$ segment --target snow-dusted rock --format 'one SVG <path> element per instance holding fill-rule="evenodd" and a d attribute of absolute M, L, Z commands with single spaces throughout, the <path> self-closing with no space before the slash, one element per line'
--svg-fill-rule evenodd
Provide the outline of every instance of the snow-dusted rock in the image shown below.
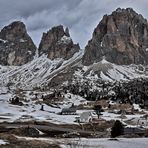
<path fill-rule="evenodd" d="M 35 54 L 36 48 L 32 40 L 28 34 L 25 25 L 21 22 L 14 22 L 9 25 L 3 28 L 0 32 L 0 64 L 3 65 L 22 65 L 32 60 Z M 31 54 L 28 53 L 29 49 L 31 52 Z"/>
<path fill-rule="evenodd" d="M 43 36 L 41 42 L 39 46 L 39 55 L 45 54 L 49 56 L 47 57 L 52 60 L 58 58 L 62 58 L 66 60 L 71 58 L 74 54 L 80 50 L 80 48 L 78 44 L 74 44 L 69 34 L 69 31 L 67 27 L 65 31 L 62 25 L 54 27 L 46 33 L 43 33 Z"/>

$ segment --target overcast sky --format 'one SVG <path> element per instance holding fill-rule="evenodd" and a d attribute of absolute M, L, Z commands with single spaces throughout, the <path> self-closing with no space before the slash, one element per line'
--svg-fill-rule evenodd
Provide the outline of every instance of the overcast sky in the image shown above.
<path fill-rule="evenodd" d="M 91 37 L 94 29 L 101 19 L 104 14 L 109 14 L 117 8 L 120 7 L 122 8 L 131 7 L 141 14 L 146 18 L 148 18 L 148 0 L 0 0 L 0 28 L 10 23 L 15 20 L 19 20 L 23 21 L 26 25 L 29 33 L 37 46 L 41 38 L 43 32 L 47 32 L 53 26 L 61 24 L 67 27 L 69 27 L 71 35 L 73 39 L 77 44 L 78 41 L 83 49 L 86 44 Z"/>

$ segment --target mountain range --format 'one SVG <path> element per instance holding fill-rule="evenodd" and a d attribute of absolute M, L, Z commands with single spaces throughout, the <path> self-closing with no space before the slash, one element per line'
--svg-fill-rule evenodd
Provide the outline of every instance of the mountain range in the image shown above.
<path fill-rule="evenodd" d="M 144 19 L 142 15 L 138 14 L 131 8 L 124 9 L 118 8 L 109 15 L 104 15 L 102 19 L 94 30 L 92 37 L 89 41 L 84 50 L 80 48 L 79 44 L 74 43 L 70 35 L 68 28 L 64 29 L 62 25 L 57 26 L 52 28 L 45 33 L 43 33 L 39 47 L 36 47 L 31 38 L 28 34 L 24 23 L 19 21 L 11 23 L 11 24 L 3 28 L 0 32 L 0 83 L 1 87 L 7 86 L 18 87 L 24 89 L 32 89 L 40 87 L 57 87 L 69 83 L 74 83 L 78 81 L 84 82 L 87 81 L 95 85 L 98 80 L 102 81 L 125 81 L 137 78 L 147 78 L 148 50 L 148 23 L 146 19 Z"/>

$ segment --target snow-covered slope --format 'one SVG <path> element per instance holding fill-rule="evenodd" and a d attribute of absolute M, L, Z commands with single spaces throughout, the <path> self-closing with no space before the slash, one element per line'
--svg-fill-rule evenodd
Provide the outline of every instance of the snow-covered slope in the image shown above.
<path fill-rule="evenodd" d="M 125 81 L 134 79 L 139 78 L 144 78 L 148 77 L 148 73 L 147 68 L 141 65 L 117 65 L 109 62 L 104 59 L 103 60 L 90 66 L 84 66 L 82 70 L 76 71 L 75 74 L 77 77 L 81 77 L 81 79 L 87 79 L 85 78 L 92 80 L 100 79 L 106 81 Z"/>
<path fill-rule="evenodd" d="M 62 59 L 49 60 L 46 56 L 42 56 L 34 59 L 33 61 L 22 66 L 12 67 L 0 66 L 0 87 L 11 86 L 29 90 L 38 87 L 46 86 L 51 79 L 61 72 L 66 72 L 68 66 L 69 67 L 74 66 L 75 64 L 79 67 L 77 71 L 75 71 L 74 76 L 79 79 L 81 79 L 94 80 L 99 79 L 107 81 L 113 81 L 130 80 L 135 78 L 146 77 L 147 77 L 147 73 L 146 68 L 142 66 L 132 65 L 126 66 L 116 65 L 107 61 L 104 58 L 101 62 L 95 63 L 92 65 L 87 67 L 80 64 L 81 59 L 83 55 L 83 51 L 81 51 L 77 53 L 70 59 L 65 61 Z"/>
<path fill-rule="evenodd" d="M 45 85 L 50 81 L 50 79 L 58 73 L 59 73 L 63 70 L 68 66 L 69 66 L 82 58 L 83 52 L 84 51 L 81 51 L 77 53 L 70 59 L 65 61 L 63 59 L 59 59 L 51 60 L 49 59 L 44 55 L 40 57 L 36 58 L 32 61 L 22 66 L 10 66 L 8 67 L 4 66 L 0 66 L 0 86 L 13 86 L 21 88 L 29 89 L 40 86 Z"/>

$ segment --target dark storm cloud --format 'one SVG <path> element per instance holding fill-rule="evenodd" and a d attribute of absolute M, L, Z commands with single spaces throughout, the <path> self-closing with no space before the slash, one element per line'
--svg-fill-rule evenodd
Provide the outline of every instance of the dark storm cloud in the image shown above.
<path fill-rule="evenodd" d="M 111 0 L 0 0 L 0 25 L 1 27 L 15 20 L 20 20 L 24 22 L 25 23 L 30 34 L 33 38 L 36 43 L 38 43 L 42 35 L 42 32 L 46 32 L 50 28 L 53 26 L 61 24 L 70 28 L 70 33 L 71 31 L 72 36 L 76 42 L 80 42 L 82 47 L 84 47 L 84 46 L 91 37 L 93 30 L 99 22 L 103 15 L 107 13 L 108 14 L 112 12 L 114 10 L 119 7 L 133 7 L 138 13 L 142 13 L 146 18 L 148 17 L 147 8 L 148 3 L 147 0 Z"/>

